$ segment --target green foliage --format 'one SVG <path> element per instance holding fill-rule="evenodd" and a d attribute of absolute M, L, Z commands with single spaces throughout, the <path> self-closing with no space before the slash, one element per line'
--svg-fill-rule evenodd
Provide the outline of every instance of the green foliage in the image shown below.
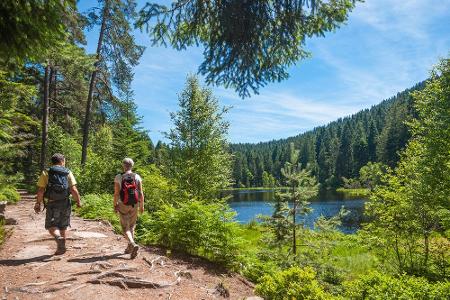
<path fill-rule="evenodd" d="M 328 232 L 326 231 L 332 231 L 337 230 L 337 227 L 342 225 L 342 220 L 343 220 L 345 216 L 349 214 L 349 211 L 344 208 L 342 205 L 340 210 L 339 210 L 338 214 L 329 218 L 327 218 L 322 215 L 318 218 L 314 224 L 314 227 L 316 230 Z"/>
<path fill-rule="evenodd" d="M 265 187 L 274 188 L 276 185 L 276 180 L 273 175 L 272 175 L 265 171 L 263 171 L 262 176 L 262 186 Z"/>
<path fill-rule="evenodd" d="M 113 100 L 109 89 L 112 83 L 117 90 L 125 96 L 131 92 L 130 85 L 134 75 L 132 67 L 137 65 L 146 47 L 137 45 L 134 37 L 132 33 L 133 29 L 133 25 L 136 15 L 136 1 L 132 0 L 112 0 L 104 1 L 98 1 L 100 9 L 96 8 L 89 11 L 87 18 L 89 28 L 96 26 L 101 26 L 103 21 L 105 24 L 102 45 L 98 54 L 100 58 L 97 85 L 99 89 L 103 90 L 102 96 L 106 96 L 106 99 Z"/>
<path fill-rule="evenodd" d="M 199 69 L 199 73 L 206 76 L 206 82 L 236 89 L 242 97 L 249 96 L 251 91 L 257 93 L 260 87 L 264 86 L 269 82 L 281 81 L 289 77 L 287 69 L 298 61 L 308 57 L 309 53 L 303 48 L 306 39 L 315 36 L 324 36 L 326 32 L 333 31 L 346 21 L 349 13 L 353 9 L 355 1 L 349 0 L 317 1 L 313 0 L 281 1 L 214 1 L 205 2 L 200 0 L 194 1 L 175 0 L 171 2 L 171 7 L 155 3 L 148 3 L 140 12 L 141 17 L 137 24 L 140 28 L 146 26 L 154 44 L 169 44 L 176 49 L 181 50 L 191 46 L 201 44 L 204 48 L 204 60 Z"/>
<path fill-rule="evenodd" d="M 48 52 L 47 51 L 57 45 L 58 42 L 65 39 L 67 35 L 68 23 L 72 20 L 76 18 L 76 1 L 72 0 L 56 1 L 48 1 L 36 0 L 20 1 L 6 0 L 0 2 L 0 11 L 2 11 L 2 17 L 0 20 L 0 61 L 2 65 L 13 64 L 11 65 L 16 66 L 29 60 L 42 60 Z"/>
<path fill-rule="evenodd" d="M 198 201 L 191 201 L 189 202 L 180 204 L 178 208 L 168 205 L 163 206 L 161 209 L 152 214 L 145 214 L 140 220 L 138 226 L 138 237 L 140 241 L 145 244 L 158 244 L 173 249 L 205 257 L 209 260 L 224 263 L 231 263 L 237 256 L 239 238 L 238 240 L 237 236 L 238 228 L 236 223 L 232 222 L 235 214 L 225 204 L 209 204 L 205 205 Z"/>
<path fill-rule="evenodd" d="M 163 208 L 164 205 L 173 204 L 175 203 L 176 190 L 176 186 L 171 183 L 167 178 L 163 176 L 161 170 L 153 164 L 141 167 L 138 166 L 135 170 L 143 179 L 143 188 L 145 196 L 145 207 L 146 211 L 150 212 L 154 212 L 158 210 Z"/>
<path fill-rule="evenodd" d="M 365 188 L 337 188 L 336 191 L 352 198 L 366 198 L 370 196 L 370 190 Z"/>
<path fill-rule="evenodd" d="M 278 272 L 273 275 L 264 275 L 255 288 L 255 292 L 266 299 L 270 300 L 307 299 L 313 300 L 332 299 L 333 296 L 325 292 L 317 280 L 316 275 L 313 269 L 309 267 L 301 268 L 293 267 L 283 271 Z"/>
<path fill-rule="evenodd" d="M 360 180 L 362 186 L 371 190 L 373 190 L 377 185 L 381 184 L 382 180 L 382 177 L 386 174 L 388 170 L 387 166 L 386 166 L 381 163 L 376 163 L 368 162 L 367 165 L 363 166 L 359 171 L 359 182 Z"/>
<path fill-rule="evenodd" d="M 26 156 L 26 149 L 33 141 L 34 136 L 33 133 L 37 129 L 38 124 L 33 116 L 28 115 L 26 110 L 29 106 L 32 98 L 36 95 L 36 88 L 29 84 L 18 82 L 13 82 L 4 70 L 0 70 L 0 172 L 9 174 L 13 174 L 17 172 L 16 168 L 20 163 L 20 159 Z"/>
<path fill-rule="evenodd" d="M 6 201 L 9 203 L 15 203 L 19 201 L 20 199 L 20 195 L 17 191 L 16 188 L 12 187 L 2 186 L 0 189 L 0 202 L 2 201 Z"/>
<path fill-rule="evenodd" d="M 346 298 L 354 300 L 373 300 L 384 299 L 401 300 L 405 299 L 412 300 L 442 300 L 450 298 L 450 282 L 430 283 L 424 278 L 403 275 L 396 277 L 375 272 L 370 273 L 362 276 L 358 280 L 347 282 L 345 284 L 345 294 Z"/>
<path fill-rule="evenodd" d="M 17 203 L 20 199 L 20 195 L 17 190 L 18 185 L 20 184 L 23 179 L 23 175 L 19 173 L 6 175 L 0 173 L 0 202 L 3 201 L 7 201 L 8 204 L 15 203 Z"/>
<path fill-rule="evenodd" d="M 84 196 L 83 195 L 82 200 L 83 206 L 76 211 L 82 217 L 88 219 L 102 220 L 110 222 L 116 232 L 120 232 L 121 228 L 119 218 L 114 211 L 113 206 L 113 199 L 112 195 L 108 194 L 88 194 Z"/>
<path fill-rule="evenodd" d="M 227 150 L 226 136 L 229 124 L 222 119 L 226 109 L 220 109 L 218 102 L 213 96 L 211 90 L 201 88 L 197 78 L 192 76 L 187 79 L 186 87 L 179 97 L 179 111 L 170 115 L 175 127 L 166 135 L 170 142 L 170 154 L 169 177 L 173 178 L 181 190 L 187 193 L 189 198 L 208 200 L 216 198 L 219 190 L 228 187 L 231 181 L 231 157 Z"/>
<path fill-rule="evenodd" d="M 415 105 L 418 112 L 418 118 L 411 122 L 412 137 L 405 150 L 401 155 L 401 159 L 396 169 L 385 176 L 383 185 L 379 186 L 367 204 L 366 211 L 372 222 L 365 227 L 374 237 L 374 241 L 382 249 L 387 249 L 383 253 L 389 264 L 395 266 L 398 272 L 425 276 L 435 279 L 441 279 L 448 278 L 450 261 L 448 255 L 435 254 L 431 249 L 437 249 L 435 242 L 441 244 L 443 240 L 449 240 L 444 231 L 449 230 L 450 210 L 450 205 L 448 196 L 450 176 L 450 125 L 448 121 L 450 104 L 450 59 L 443 59 L 433 72 L 430 80 L 422 91 L 414 93 Z M 447 245 L 444 249 L 450 253 Z"/>
<path fill-rule="evenodd" d="M 276 191 L 275 198 L 274 212 L 271 217 L 264 218 L 265 223 L 270 229 L 273 235 L 272 244 L 277 245 L 280 247 L 285 245 L 287 241 L 292 241 L 293 245 L 293 253 L 296 254 L 296 230 L 298 226 L 295 215 L 299 214 L 303 216 L 307 214 L 311 211 L 308 200 L 317 195 L 318 191 L 318 185 L 314 177 L 311 176 L 311 172 L 306 169 L 301 169 L 299 162 L 299 155 L 300 151 L 295 149 L 293 144 L 291 144 L 290 151 L 290 159 L 281 170 L 282 173 L 285 178 L 285 182 L 288 187 L 286 191 Z M 292 209 L 288 207 L 289 202 L 293 203 Z"/>
<path fill-rule="evenodd" d="M 292 221 L 291 209 L 289 207 L 288 201 L 286 197 L 282 197 L 280 193 L 276 193 L 272 216 L 270 217 L 263 217 L 264 224 L 269 227 L 273 237 L 269 240 L 271 244 L 281 247 L 287 243 L 285 242 L 291 241 L 292 235 L 292 228 L 294 225 Z"/>

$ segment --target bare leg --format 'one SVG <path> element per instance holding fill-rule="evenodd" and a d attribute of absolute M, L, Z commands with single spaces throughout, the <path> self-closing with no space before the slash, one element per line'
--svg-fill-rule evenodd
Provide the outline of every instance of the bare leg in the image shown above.
<path fill-rule="evenodd" d="M 66 230 L 59 230 L 60 232 L 61 237 L 65 239 L 66 237 Z"/>
<path fill-rule="evenodd" d="M 131 230 L 127 230 L 125 233 L 125 235 L 126 239 L 130 242 L 129 243 L 134 245 L 135 244 L 133 235 L 134 235 Z"/>
<path fill-rule="evenodd" d="M 48 231 L 54 238 L 58 238 L 62 235 L 59 234 L 61 234 L 59 230 L 55 227 L 52 227 L 48 229 Z"/>

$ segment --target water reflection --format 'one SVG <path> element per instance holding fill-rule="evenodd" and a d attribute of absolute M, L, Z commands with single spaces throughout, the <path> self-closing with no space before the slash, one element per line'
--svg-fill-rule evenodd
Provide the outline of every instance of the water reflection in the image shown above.
<path fill-rule="evenodd" d="M 365 199 L 346 199 L 342 194 L 330 192 L 321 192 L 317 198 L 311 201 L 311 208 L 314 210 L 302 220 L 301 218 L 298 222 L 303 222 L 308 228 L 313 228 L 314 223 L 320 215 L 327 217 L 331 217 L 337 214 L 342 206 L 351 212 L 345 218 L 342 225 L 339 229 L 343 232 L 348 233 L 353 233 L 359 228 L 363 218 L 363 214 Z M 271 215 L 273 211 L 274 190 L 235 190 L 223 192 L 223 195 L 229 195 L 231 198 L 229 202 L 230 206 L 237 212 L 237 219 L 239 222 L 246 223 L 250 221 L 260 214 L 267 215 Z"/>

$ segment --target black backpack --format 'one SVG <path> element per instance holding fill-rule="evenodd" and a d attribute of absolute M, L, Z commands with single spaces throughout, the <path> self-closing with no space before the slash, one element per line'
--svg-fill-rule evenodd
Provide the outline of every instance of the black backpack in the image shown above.
<path fill-rule="evenodd" d="M 68 176 L 70 172 L 68 169 L 61 166 L 51 166 L 48 171 L 48 182 L 45 193 L 45 197 L 51 201 L 61 201 L 68 200 L 70 192 L 69 189 Z"/>

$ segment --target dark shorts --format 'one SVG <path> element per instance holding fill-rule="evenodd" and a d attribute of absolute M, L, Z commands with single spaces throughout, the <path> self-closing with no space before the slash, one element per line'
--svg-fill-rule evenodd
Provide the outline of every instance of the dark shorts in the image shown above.
<path fill-rule="evenodd" d="M 58 202 L 51 202 L 47 204 L 46 209 L 46 213 L 45 228 L 48 229 L 52 227 L 55 227 L 61 230 L 66 230 L 70 226 L 71 206 L 68 200 L 62 203 Z"/>

